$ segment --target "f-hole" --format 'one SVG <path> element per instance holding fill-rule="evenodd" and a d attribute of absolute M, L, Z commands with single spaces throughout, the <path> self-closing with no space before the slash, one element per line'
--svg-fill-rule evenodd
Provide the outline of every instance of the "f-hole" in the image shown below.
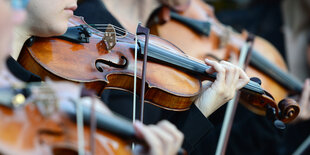
<path fill-rule="evenodd" d="M 117 63 L 109 60 L 101 59 L 97 59 L 95 63 L 96 68 L 99 72 L 103 72 L 104 70 L 103 68 L 105 67 L 102 67 L 107 65 L 111 67 L 118 68 L 125 68 L 127 66 L 128 60 L 127 61 L 126 57 L 122 56 L 120 58 L 121 60 Z"/>

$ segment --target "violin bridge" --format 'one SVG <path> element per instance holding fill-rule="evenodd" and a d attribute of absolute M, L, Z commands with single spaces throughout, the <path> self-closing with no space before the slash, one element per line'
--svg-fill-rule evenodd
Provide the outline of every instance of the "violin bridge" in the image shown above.
<path fill-rule="evenodd" d="M 58 100 L 56 95 L 54 91 L 48 84 L 43 83 L 38 87 L 36 87 L 37 91 L 40 92 L 38 96 L 37 94 L 35 98 L 34 97 L 34 102 L 35 104 L 42 116 L 48 117 L 50 116 L 59 110 L 58 105 Z"/>
<path fill-rule="evenodd" d="M 229 43 L 231 36 L 233 32 L 233 31 L 232 27 L 228 26 L 225 26 L 223 35 L 220 35 L 220 46 L 221 48 L 224 47 Z"/>
<path fill-rule="evenodd" d="M 104 33 L 104 37 L 102 39 L 103 43 L 104 41 L 106 45 L 106 49 L 109 51 L 113 49 L 113 48 L 116 44 L 116 32 L 114 27 L 110 24 L 107 27 L 105 32 Z"/>

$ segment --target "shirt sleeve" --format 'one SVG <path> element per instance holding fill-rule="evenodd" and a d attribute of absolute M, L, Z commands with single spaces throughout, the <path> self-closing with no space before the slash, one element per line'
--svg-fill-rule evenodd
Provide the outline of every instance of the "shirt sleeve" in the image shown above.
<path fill-rule="evenodd" d="M 210 132 L 213 127 L 213 125 L 200 111 L 197 107 L 193 104 L 189 110 L 182 112 L 171 112 L 167 114 L 165 119 L 169 120 L 171 122 L 176 125 L 179 130 L 183 133 L 185 138 L 184 137 L 183 147 L 189 154 L 193 151 L 197 144 L 199 144 L 204 137 Z"/>
<path fill-rule="evenodd" d="M 38 76 L 32 73 L 24 68 L 14 59 L 10 56 L 9 56 L 7 60 L 6 64 L 10 72 L 16 77 L 20 80 L 26 82 L 37 82 L 41 81 L 41 78 Z"/>

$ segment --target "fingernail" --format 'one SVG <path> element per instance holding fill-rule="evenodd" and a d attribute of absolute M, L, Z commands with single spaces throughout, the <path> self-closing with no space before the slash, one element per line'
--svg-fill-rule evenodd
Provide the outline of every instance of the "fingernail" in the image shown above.
<path fill-rule="evenodd" d="M 211 61 L 209 59 L 205 58 L 205 61 Z"/>
<path fill-rule="evenodd" d="M 136 131 L 137 136 L 136 134 L 137 137 L 142 139 L 143 137 L 142 130 L 143 132 L 143 125 L 140 121 L 136 121 L 134 124 L 134 127 Z"/>
<path fill-rule="evenodd" d="M 135 123 L 138 128 L 142 128 L 143 126 L 143 125 L 140 121 L 136 121 Z"/>

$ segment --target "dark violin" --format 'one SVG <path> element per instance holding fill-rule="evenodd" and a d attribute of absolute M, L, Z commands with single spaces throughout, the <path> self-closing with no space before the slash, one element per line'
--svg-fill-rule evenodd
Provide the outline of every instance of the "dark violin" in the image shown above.
<path fill-rule="evenodd" d="M 24 47 L 18 61 L 27 69 L 43 78 L 48 76 L 54 79 L 64 79 L 76 82 L 83 82 L 87 88 L 96 90 L 99 95 L 104 88 L 111 88 L 132 91 L 133 87 L 134 56 L 135 46 L 135 36 L 125 31 L 117 31 L 114 44 L 107 43 L 107 34 L 93 28 L 88 25 L 81 19 L 77 17 L 70 18 L 69 24 L 73 29 L 60 39 L 55 37 L 51 38 L 36 38 L 29 44 Z M 169 42 L 155 36 L 150 36 L 148 48 L 148 69 L 146 73 L 146 80 L 147 84 L 145 97 L 146 101 L 162 108 L 178 111 L 187 110 L 195 99 L 202 91 L 201 80 L 215 80 L 217 74 L 208 74 L 204 71 L 210 67 L 203 63 L 188 57 L 184 52 Z M 244 96 L 243 100 L 261 108 L 269 108 L 272 112 L 274 119 L 279 119 L 285 122 L 291 121 L 298 115 L 299 109 L 297 105 L 290 102 L 283 102 L 279 108 L 272 97 L 256 82 L 251 81 L 241 90 Z M 137 77 L 141 79 L 142 60 L 144 43 L 143 38 L 138 37 L 138 58 Z M 116 31 L 121 29 L 115 27 Z"/>
<path fill-rule="evenodd" d="M 222 25 L 215 17 L 212 10 L 207 4 L 200 0 L 192 0 L 188 9 L 183 12 L 174 12 L 165 6 L 153 16 L 149 23 L 150 28 L 152 33 L 157 35 L 172 42 L 182 49 L 186 54 L 201 60 L 205 59 L 206 57 L 218 60 L 225 60 L 229 61 L 231 54 L 239 55 L 241 47 L 246 43 L 246 33 L 240 34 L 234 31 L 230 27 Z M 261 86 L 271 93 L 276 102 L 278 102 L 282 99 L 287 97 L 288 93 L 300 93 L 302 90 L 302 83 L 287 73 L 287 68 L 285 62 L 275 47 L 262 38 L 256 36 L 254 40 L 253 50 L 251 51 L 250 64 L 246 71 L 249 76 L 259 77 Z M 260 108 L 251 104 L 243 104 L 254 112 L 261 115 L 265 115 L 266 113 L 265 108 Z"/>

